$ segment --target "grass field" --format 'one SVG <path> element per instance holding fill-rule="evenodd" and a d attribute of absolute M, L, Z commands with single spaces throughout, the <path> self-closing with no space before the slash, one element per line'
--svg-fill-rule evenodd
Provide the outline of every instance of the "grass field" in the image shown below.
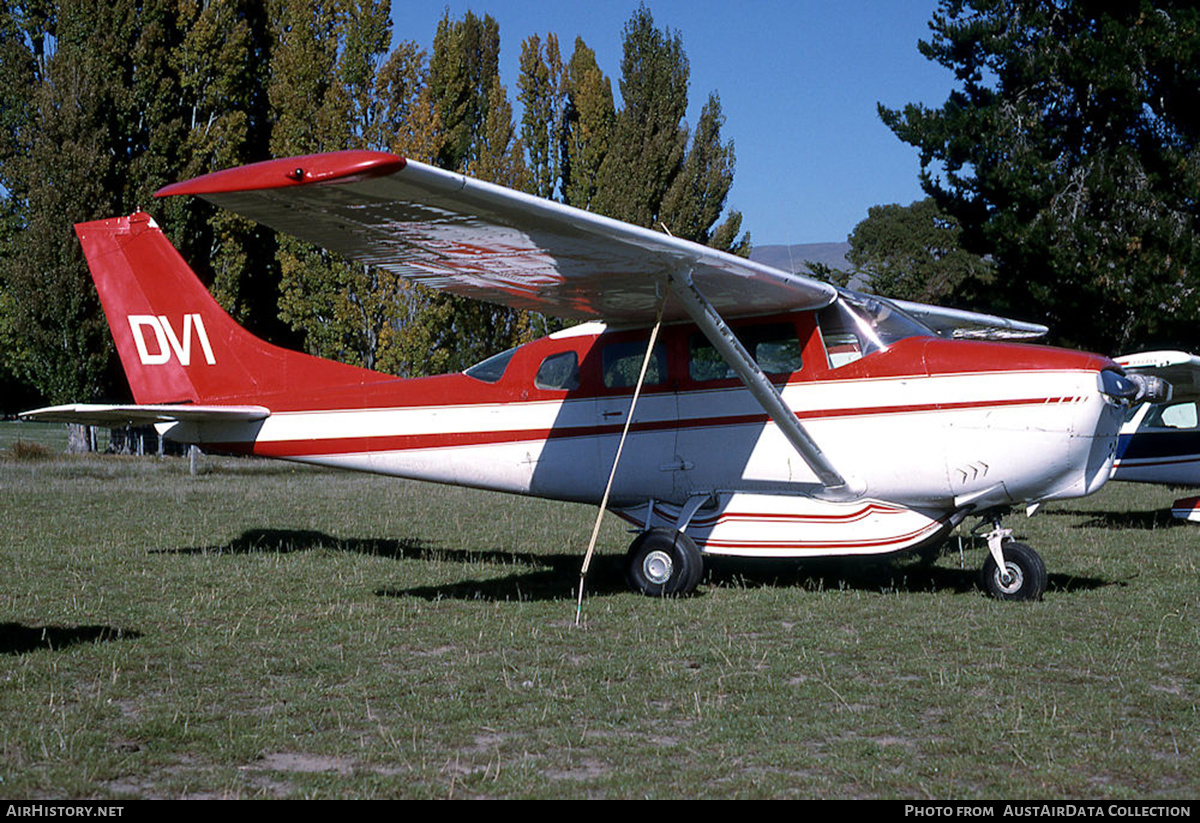
<path fill-rule="evenodd" d="M 950 554 L 928 569 L 914 563 L 713 564 L 696 597 L 655 601 L 625 591 L 619 563 L 629 538 L 615 519 L 607 521 L 578 628 L 574 592 L 592 509 L 264 462 L 205 458 L 195 478 L 181 459 L 96 457 L 17 459 L 9 450 L 0 461 L 0 792 L 6 798 L 131 797 L 665 798 L 1186 799 L 1200 794 L 1200 530 L 1170 520 L 1171 489 L 1110 485 L 1102 494 L 1007 523 L 1044 555 L 1051 587 L 1040 604 L 1001 603 L 984 598 L 975 585 L 982 550 Z"/>

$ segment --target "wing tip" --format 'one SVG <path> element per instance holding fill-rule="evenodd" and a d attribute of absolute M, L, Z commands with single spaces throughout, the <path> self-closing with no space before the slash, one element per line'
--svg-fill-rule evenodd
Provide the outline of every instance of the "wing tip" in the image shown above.
<path fill-rule="evenodd" d="M 346 182 L 390 175 L 402 170 L 407 163 L 406 158 L 386 152 L 349 150 L 337 152 L 305 155 L 274 159 L 214 172 L 168 185 L 156 192 L 155 197 L 216 194 L 244 191 L 276 189 L 336 181 Z"/>

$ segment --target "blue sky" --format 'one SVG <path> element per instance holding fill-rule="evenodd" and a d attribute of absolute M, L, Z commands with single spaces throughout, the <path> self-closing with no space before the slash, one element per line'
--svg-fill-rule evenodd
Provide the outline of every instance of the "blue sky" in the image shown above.
<path fill-rule="evenodd" d="M 711 91 L 719 93 L 726 118 L 723 136 L 734 141 L 737 158 L 735 182 L 728 205 L 741 211 L 755 245 L 844 241 L 872 204 L 909 203 L 923 196 L 918 183 L 919 161 L 916 150 L 900 142 L 877 118 L 876 103 L 898 108 L 911 101 L 939 106 L 952 88 L 952 74 L 920 56 L 916 42 L 929 37 L 928 25 L 937 0 L 852 0 L 836 3 L 807 0 L 655 0 L 647 3 L 658 27 L 679 30 L 691 65 L 690 124 Z M 431 49 L 435 27 L 447 9 L 456 20 L 468 10 L 492 16 L 500 26 L 502 79 L 515 105 L 520 43 L 531 34 L 557 33 L 566 59 L 578 35 L 596 52 L 598 62 L 618 92 L 622 29 L 639 4 L 638 0 L 473 0 L 393 0 L 394 35 Z"/>

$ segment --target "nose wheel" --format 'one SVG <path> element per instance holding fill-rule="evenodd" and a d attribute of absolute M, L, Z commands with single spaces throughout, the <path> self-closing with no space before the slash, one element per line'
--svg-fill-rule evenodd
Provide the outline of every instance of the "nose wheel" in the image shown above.
<path fill-rule="evenodd" d="M 699 583 L 703 573 L 703 558 L 697 546 L 687 535 L 673 529 L 655 528 L 644 532 L 635 539 L 630 547 L 627 557 L 626 575 L 630 587 L 648 596 L 681 596 L 690 593 Z"/>
<path fill-rule="evenodd" d="M 1002 600 L 1040 600 L 1046 590 L 1048 577 L 1043 559 L 1030 546 L 1010 540 L 1011 530 L 996 528 L 987 535 L 989 554 L 983 566 L 981 583 L 988 594 L 994 598 Z"/>

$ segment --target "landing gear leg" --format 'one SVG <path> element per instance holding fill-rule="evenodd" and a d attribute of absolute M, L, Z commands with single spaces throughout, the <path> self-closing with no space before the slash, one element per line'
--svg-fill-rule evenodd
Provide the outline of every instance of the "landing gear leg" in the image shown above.
<path fill-rule="evenodd" d="M 1012 540 L 1012 530 L 1001 528 L 999 520 L 995 520 L 991 531 L 986 534 L 989 553 L 982 570 L 982 585 L 991 597 L 1003 600 L 1041 600 L 1047 585 L 1047 573 L 1041 557 L 1029 546 Z"/>

